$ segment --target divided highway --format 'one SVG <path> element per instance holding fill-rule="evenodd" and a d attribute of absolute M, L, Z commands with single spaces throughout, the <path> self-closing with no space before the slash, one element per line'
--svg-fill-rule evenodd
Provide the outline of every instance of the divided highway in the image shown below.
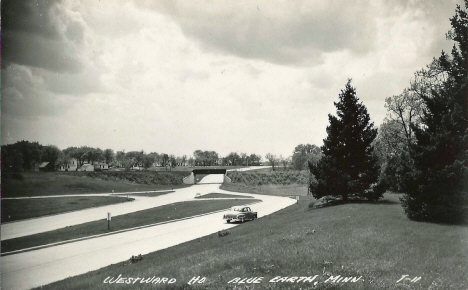
<path fill-rule="evenodd" d="M 214 233 L 218 231 L 236 226 L 236 224 L 227 224 L 222 218 L 223 213 L 215 213 L 197 217 L 163 224 L 151 227 L 74 242 L 42 249 L 4 256 L 1 259 L 2 289 L 29 289 L 64 279 L 68 277 L 78 275 L 129 259 L 133 255 L 146 254 Z M 204 194 L 215 192 L 233 193 L 219 189 L 223 175 L 208 175 L 198 184 L 188 188 L 178 189 L 171 193 L 156 197 L 142 197 L 128 205 L 128 203 L 122 204 L 127 206 L 114 205 L 25 221 L 6 224 L 7 228 L 6 233 L 7 237 L 29 235 L 33 233 L 42 232 L 72 224 L 77 224 L 98 219 L 103 219 L 108 211 L 112 212 L 113 216 L 130 212 L 159 206 L 175 202 L 193 200 L 197 193 Z M 251 206 L 252 210 L 257 211 L 259 218 L 277 211 L 297 202 L 289 198 L 250 194 L 236 193 L 234 194 L 250 196 L 263 201 Z M 2 224 L 2 240 L 7 238 L 4 235 L 5 228 Z M 251 202 L 246 199 L 246 204 Z"/>

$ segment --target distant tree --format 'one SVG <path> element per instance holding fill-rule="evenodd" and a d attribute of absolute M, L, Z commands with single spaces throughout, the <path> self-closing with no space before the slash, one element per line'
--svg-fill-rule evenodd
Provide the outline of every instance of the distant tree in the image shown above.
<path fill-rule="evenodd" d="M 35 170 L 41 161 L 41 157 L 42 145 L 41 146 L 38 142 L 20 141 L 16 143 L 15 142 L 14 146 L 21 154 L 23 163 L 21 165 L 22 169 L 25 170 Z"/>
<path fill-rule="evenodd" d="M 21 152 L 19 147 L 14 144 L 7 144 L 9 145 L 5 145 L 1 146 L 1 170 L 4 171 L 19 171 L 23 170 L 23 163 L 24 165 L 23 155 Z"/>
<path fill-rule="evenodd" d="M 121 162 L 122 165 L 121 165 L 125 170 L 126 171 L 130 171 L 132 167 L 133 166 L 135 165 L 134 160 L 133 158 L 129 157 L 125 154 Z"/>
<path fill-rule="evenodd" d="M 283 166 L 284 169 L 287 169 L 288 167 L 288 163 L 289 165 L 291 161 L 291 157 L 284 157 L 281 155 L 280 154 L 279 160 Z"/>
<path fill-rule="evenodd" d="M 172 155 L 169 156 L 169 160 L 168 165 L 170 169 L 171 172 L 177 165 L 177 163 L 175 155 L 170 154 Z"/>
<path fill-rule="evenodd" d="M 242 165 L 242 160 L 240 155 L 236 152 L 230 152 L 224 159 L 224 160 L 227 165 L 236 166 Z"/>
<path fill-rule="evenodd" d="M 274 155 L 270 153 L 267 153 L 265 157 L 268 161 L 272 167 L 272 170 L 275 171 L 275 167 L 277 163 L 277 157 Z"/>
<path fill-rule="evenodd" d="M 434 60 L 431 66 L 437 68 L 438 78 L 431 75 L 423 75 L 422 79 L 430 79 L 422 82 L 421 96 L 425 105 L 421 122 L 421 126 L 412 126 L 417 141 L 411 145 L 411 156 L 414 163 L 414 170 L 406 176 L 406 193 L 402 200 L 402 205 L 408 217 L 415 220 L 419 220 L 456 223 L 468 221 L 467 209 L 468 201 L 468 97 L 468 0 L 465 0 L 465 6 L 464 10 L 457 4 L 456 13 L 450 20 L 452 27 L 447 35 L 448 39 L 456 41 L 450 56 L 442 51 L 439 58 Z"/>
<path fill-rule="evenodd" d="M 262 159 L 262 157 L 260 155 L 252 154 L 248 157 L 249 165 L 252 166 L 259 166 Z"/>
<path fill-rule="evenodd" d="M 169 155 L 164 153 L 162 153 L 161 156 L 162 156 L 161 159 L 161 163 L 162 161 L 161 165 L 162 167 L 166 167 L 168 165 L 169 161 Z"/>
<path fill-rule="evenodd" d="M 409 146 L 413 143 L 414 139 L 412 127 L 413 124 L 419 125 L 422 114 L 423 107 L 424 107 L 422 98 L 418 94 L 414 93 L 410 90 L 405 90 L 402 94 L 387 98 L 385 101 L 385 106 L 389 112 L 387 116 L 386 121 L 398 126 L 401 132 L 398 137 L 402 135 L 405 137 L 402 141 L 400 137 L 399 142 L 405 144 L 404 148 L 409 154 Z"/>
<path fill-rule="evenodd" d="M 217 164 L 219 157 L 218 153 L 217 153 L 214 151 L 208 151 L 207 154 L 208 164 L 209 166 L 213 166 Z"/>
<path fill-rule="evenodd" d="M 126 165 L 124 167 L 129 170 L 133 167 L 137 167 L 140 168 L 143 158 L 143 152 L 141 151 L 130 151 L 125 154 L 124 164 Z"/>
<path fill-rule="evenodd" d="M 148 154 L 147 155 L 151 158 L 152 162 L 151 166 L 152 166 L 157 163 L 158 165 L 160 161 L 160 154 L 159 154 L 156 152 L 152 152 Z"/>
<path fill-rule="evenodd" d="M 292 166 L 295 170 L 304 170 L 308 168 L 308 164 L 309 160 L 312 164 L 315 164 L 321 159 L 322 153 L 319 147 L 315 145 L 311 144 L 300 144 L 295 147 L 293 153 L 291 162 Z"/>
<path fill-rule="evenodd" d="M 193 152 L 193 154 L 195 161 L 195 165 L 198 166 L 203 166 L 205 164 L 206 160 L 205 161 L 205 156 L 201 150 L 197 150 Z"/>
<path fill-rule="evenodd" d="M 402 192 L 404 187 L 404 178 L 406 174 L 412 170 L 412 161 L 409 154 L 408 141 L 400 124 L 392 120 L 387 120 L 380 126 L 378 135 L 374 141 L 374 149 L 379 161 L 379 165 L 381 169 L 380 180 L 388 185 L 391 190 L 398 192 Z"/>
<path fill-rule="evenodd" d="M 51 163 L 54 167 L 54 169 L 57 164 L 58 166 L 58 160 L 60 156 L 61 152 L 61 150 L 56 146 L 52 145 L 42 146 L 41 158 L 42 162 L 47 162 Z"/>
<path fill-rule="evenodd" d="M 160 165 L 161 161 L 161 156 L 160 154 L 156 152 L 153 152 L 151 153 L 154 159 L 155 164 Z"/>
<path fill-rule="evenodd" d="M 246 166 L 248 157 L 249 156 L 245 153 L 240 153 L 240 156 L 239 154 L 241 163 L 242 166 Z"/>
<path fill-rule="evenodd" d="M 144 154 L 142 157 L 142 159 L 141 164 L 144 169 L 147 170 L 153 165 L 154 161 L 154 155 L 150 154 Z"/>
<path fill-rule="evenodd" d="M 374 190 L 378 180 L 379 172 L 377 157 L 373 153 L 372 143 L 378 133 L 371 121 L 366 108 L 357 98 L 355 88 L 351 86 L 351 80 L 347 80 L 346 89 L 341 91 L 338 103 L 334 103 L 337 109 L 337 116 L 329 115 L 330 124 L 327 128 L 328 135 L 322 147 L 323 156 L 316 165 L 309 163 L 310 172 L 315 176 L 317 182 L 310 183 L 310 190 L 315 198 L 320 198 L 324 196 L 341 196 L 343 200 L 347 201 L 349 197 L 365 198 L 371 200 L 379 199 L 383 194 L 383 190 Z"/>
<path fill-rule="evenodd" d="M 111 164 L 113 162 L 114 158 L 114 151 L 111 149 L 105 149 L 103 152 L 103 157 L 105 161 L 106 164 Z"/>
<path fill-rule="evenodd" d="M 195 164 L 195 160 L 191 155 L 188 160 L 188 165 L 190 166 L 194 166 Z"/>
<path fill-rule="evenodd" d="M 82 146 L 80 149 L 84 151 L 84 160 L 89 164 L 93 164 L 102 160 L 103 160 L 103 151 L 99 148 L 95 148 L 86 146 Z"/>
<path fill-rule="evenodd" d="M 125 151 L 123 150 L 121 151 L 117 151 L 117 152 L 115 157 L 119 167 L 124 167 L 123 162 L 124 164 L 125 155 Z"/>

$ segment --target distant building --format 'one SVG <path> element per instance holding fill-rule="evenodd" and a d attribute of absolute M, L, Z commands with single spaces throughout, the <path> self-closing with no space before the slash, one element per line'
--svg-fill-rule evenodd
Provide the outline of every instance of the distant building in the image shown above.
<path fill-rule="evenodd" d="M 94 164 L 94 171 L 110 170 L 109 169 L 109 165 L 105 163 L 101 162 L 98 162 Z"/>
<path fill-rule="evenodd" d="M 177 156 L 176 161 L 177 166 L 188 166 L 187 160 L 184 161 L 183 158 L 178 157 Z"/>
<path fill-rule="evenodd" d="M 60 171 L 76 171 L 77 169 L 77 160 L 75 159 L 71 159 L 68 164 L 64 165 L 62 165 L 57 169 Z"/>
<path fill-rule="evenodd" d="M 48 162 L 42 162 L 39 166 L 39 170 L 42 171 L 54 171 L 55 169 L 55 167 L 52 163 Z"/>

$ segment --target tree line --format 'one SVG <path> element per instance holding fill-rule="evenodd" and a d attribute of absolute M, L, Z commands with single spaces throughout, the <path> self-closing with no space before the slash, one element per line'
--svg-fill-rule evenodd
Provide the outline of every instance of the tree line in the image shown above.
<path fill-rule="evenodd" d="M 177 166 L 257 166 L 261 164 L 262 159 L 260 155 L 243 153 L 232 152 L 225 157 L 220 158 L 218 153 L 214 151 L 207 151 L 197 150 L 193 152 L 193 156 L 176 156 L 172 154 L 160 153 L 154 152 L 146 153 L 142 150 L 125 152 L 124 150 L 115 152 L 111 149 L 103 149 L 85 146 L 77 147 L 71 147 L 61 150 L 56 145 L 42 145 L 37 142 L 20 141 L 13 144 L 9 144 L 1 146 L 2 170 L 19 171 L 25 171 L 36 170 L 42 162 L 49 162 L 56 168 L 69 165 L 75 160 L 78 168 L 85 164 L 92 164 L 103 163 L 128 170 L 134 168 L 146 170 L 153 166 L 165 167 L 171 170 Z"/>

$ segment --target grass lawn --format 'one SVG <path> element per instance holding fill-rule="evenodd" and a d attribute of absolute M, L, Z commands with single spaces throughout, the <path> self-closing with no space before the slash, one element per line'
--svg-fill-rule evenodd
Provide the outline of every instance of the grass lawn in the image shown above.
<path fill-rule="evenodd" d="M 169 193 L 173 192 L 175 191 L 170 190 L 170 191 L 152 192 L 145 192 L 139 193 L 127 194 L 130 196 L 142 196 L 151 197 L 155 197 Z M 126 196 L 125 194 L 115 194 L 117 195 Z"/>
<path fill-rule="evenodd" d="M 90 172 L 69 172 L 65 173 L 47 172 L 21 172 L 22 180 L 12 178 L 7 175 L 2 176 L 2 197 L 21 197 L 34 196 L 57 195 L 77 194 L 84 193 L 110 193 L 113 189 L 115 193 L 122 192 L 146 191 L 165 190 L 170 190 L 173 188 L 187 187 L 189 185 L 175 185 L 139 184 L 121 181 L 103 180 L 96 178 L 92 178 L 85 176 Z"/>
<path fill-rule="evenodd" d="M 468 227 L 416 222 L 409 220 L 405 215 L 396 195 L 386 195 L 385 200 L 374 203 L 356 203 L 309 210 L 308 205 L 312 199 L 309 195 L 301 198 L 298 205 L 291 206 L 272 215 L 230 229 L 230 234 L 220 237 L 215 234 L 146 255 L 137 263 L 123 262 L 45 286 L 46 289 L 128 289 L 128 285 L 102 283 L 108 277 L 116 277 L 120 274 L 124 277 L 163 277 L 176 278 L 177 282 L 171 285 L 136 284 L 132 288 L 142 289 L 224 289 L 442 289 L 468 289 Z M 275 276 L 316 276 L 317 286 L 310 282 L 268 282 Z M 264 277 L 260 284 L 227 284 L 236 277 Z M 330 276 L 361 277 L 358 282 L 325 282 Z M 207 277 L 203 284 L 186 285 L 188 281 L 196 276 Z M 412 278 L 421 277 L 419 281 L 413 283 L 407 280 L 397 282 L 404 274 Z"/>
<path fill-rule="evenodd" d="M 128 198 L 121 196 L 122 197 L 110 196 L 85 196 L 81 197 L 72 197 L 50 198 L 18 199 L 9 200 L 5 199 L 1 199 L 1 222 L 8 222 L 32 218 L 55 214 L 95 207 L 119 203 L 126 202 Z"/>
<path fill-rule="evenodd" d="M 141 226 L 172 220 L 183 218 L 229 208 L 233 206 L 245 204 L 247 200 L 221 200 L 213 201 L 196 201 L 182 202 L 166 205 L 152 209 L 144 210 L 128 214 L 112 217 L 111 230 L 107 230 L 107 220 L 105 219 L 68 227 L 52 231 L 2 241 L 1 245 L 2 253 L 51 243 L 111 232 Z M 254 199 L 248 201 L 249 203 L 259 201 Z"/>
<path fill-rule="evenodd" d="M 254 198 L 250 196 L 236 195 L 232 194 L 214 193 L 208 193 L 210 194 L 203 195 L 199 197 L 195 197 L 200 199 L 211 198 Z"/>
<path fill-rule="evenodd" d="M 264 194 L 268 195 L 283 196 L 307 196 L 308 190 L 306 185 L 295 184 L 289 185 L 272 185 L 250 186 L 239 183 L 225 183 L 221 185 L 221 189 L 228 191 L 247 193 Z"/>

